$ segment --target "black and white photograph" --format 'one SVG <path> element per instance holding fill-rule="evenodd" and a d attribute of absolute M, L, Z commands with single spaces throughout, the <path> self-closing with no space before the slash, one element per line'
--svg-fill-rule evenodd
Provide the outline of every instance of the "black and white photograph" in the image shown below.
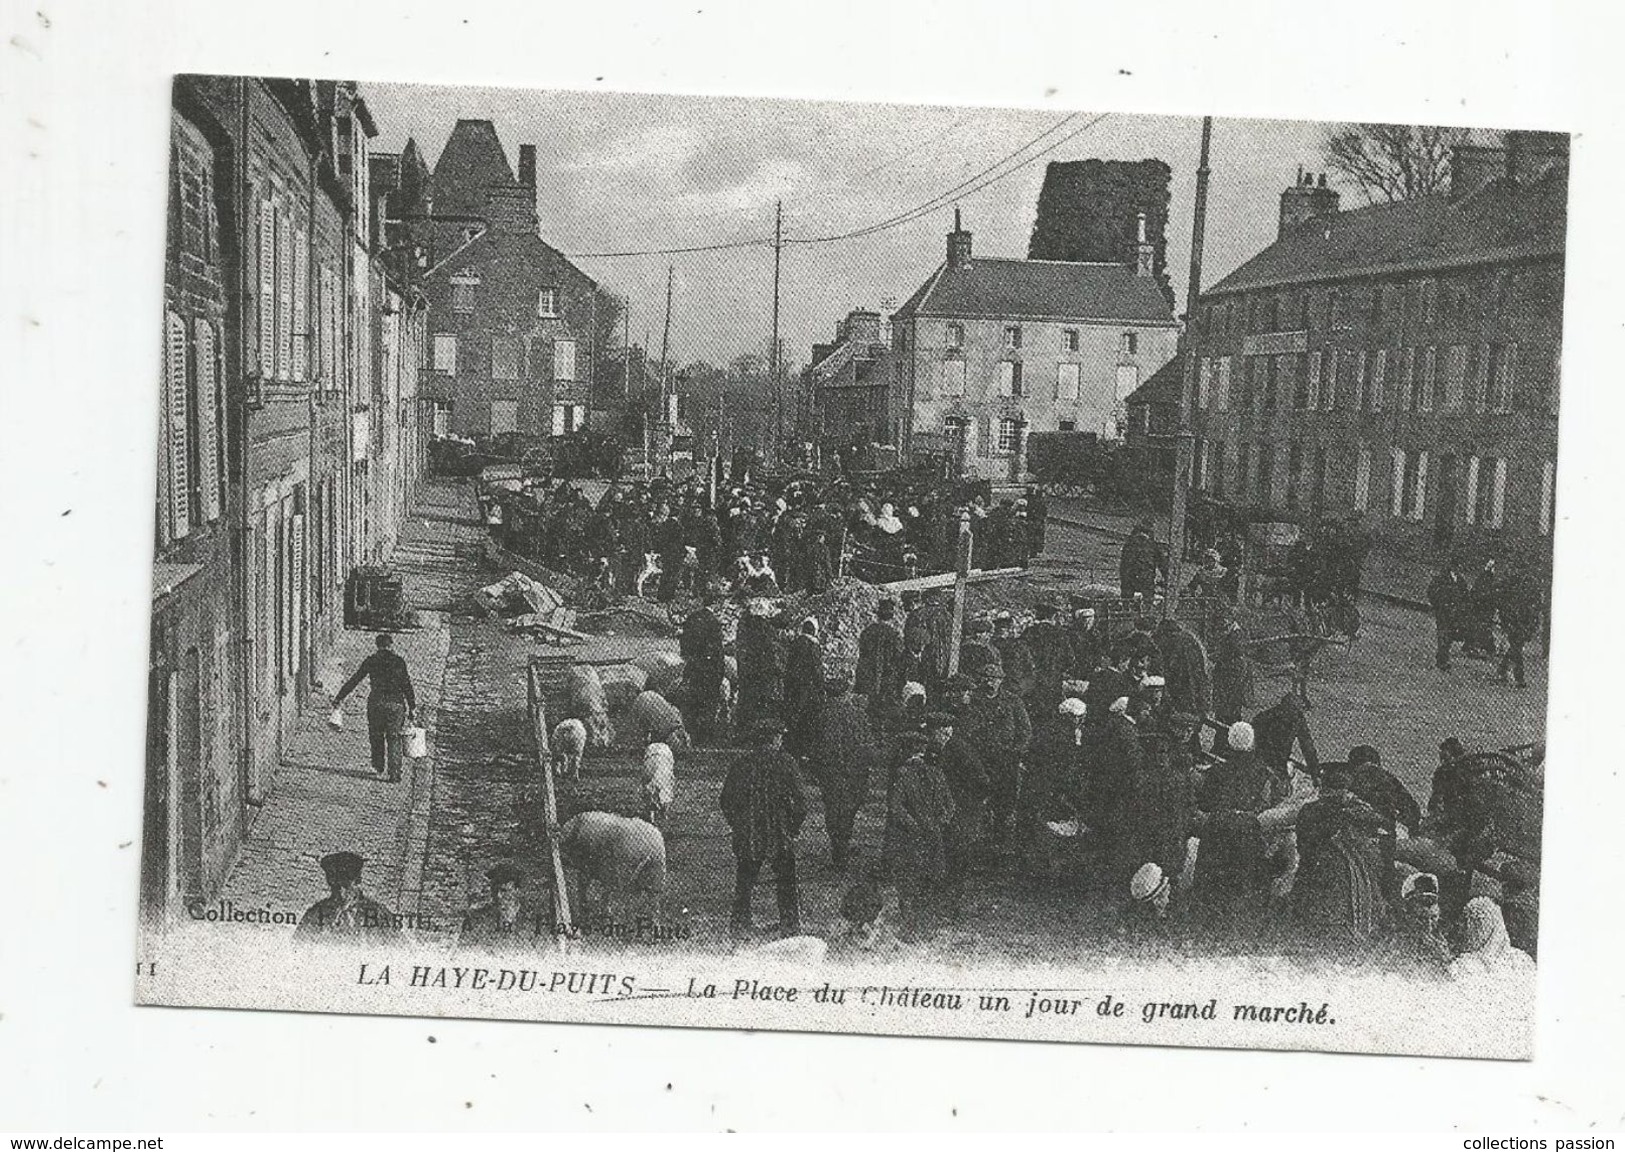
<path fill-rule="evenodd" d="M 173 85 L 137 997 L 151 1003 L 1512 1057 L 1529 1053 L 1540 916 L 1548 632 L 1557 477 L 1569 136 L 1557 131 L 413 86 L 329 79 L 180 75 Z"/>

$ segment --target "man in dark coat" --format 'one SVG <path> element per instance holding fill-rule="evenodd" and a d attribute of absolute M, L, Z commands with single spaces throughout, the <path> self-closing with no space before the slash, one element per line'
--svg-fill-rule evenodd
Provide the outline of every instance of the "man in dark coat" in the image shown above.
<path fill-rule="evenodd" d="M 689 614 L 683 625 L 679 650 L 684 663 L 682 680 L 687 695 L 688 713 L 685 725 L 697 740 L 712 741 L 717 734 L 719 713 L 722 705 L 722 686 L 725 675 L 724 641 L 720 622 L 710 607 L 711 598 L 708 593 L 704 603 Z"/>
<path fill-rule="evenodd" d="M 1198 805 L 1203 812 L 1242 811 L 1257 815 L 1279 802 L 1288 794 L 1288 785 L 1260 761 L 1256 753 L 1256 736 L 1251 724 L 1239 721 L 1229 726 L 1226 736 L 1227 747 L 1222 760 L 1209 767 L 1198 796 Z"/>
<path fill-rule="evenodd" d="M 1254 671 L 1250 648 L 1241 625 L 1234 615 L 1228 614 L 1222 620 L 1219 635 L 1214 647 L 1212 679 L 1215 717 L 1221 723 L 1230 724 L 1242 718 L 1254 704 Z"/>
<path fill-rule="evenodd" d="M 1173 710 L 1190 714 L 1200 718 L 1211 714 L 1213 710 L 1212 682 L 1206 649 L 1199 637 L 1190 628 L 1170 617 L 1166 617 L 1158 624 L 1155 637 L 1161 658 L 1162 674 L 1166 680 L 1168 701 Z"/>
<path fill-rule="evenodd" d="M 650 525 L 639 508 L 628 504 L 620 536 L 619 575 L 617 583 L 624 595 L 630 598 L 637 595 L 637 579 L 643 567 L 647 555 L 651 550 Z"/>
<path fill-rule="evenodd" d="M 1088 773 L 1089 744 L 1084 733 L 1085 706 L 1081 700 L 1070 697 L 1061 701 L 1056 708 L 1036 721 L 1024 768 L 1017 826 L 1021 863 L 1029 873 L 1052 879 L 1056 872 L 1054 843 L 1046 823 L 1075 817 L 1094 825 L 1084 788 Z"/>
<path fill-rule="evenodd" d="M 1514 571 L 1500 582 L 1497 610 L 1507 644 L 1498 668 L 1498 678 L 1505 682 L 1510 678 L 1517 688 L 1526 688 L 1524 648 L 1536 632 L 1539 620 L 1539 610 L 1533 584 L 1524 573 Z"/>
<path fill-rule="evenodd" d="M 1327 764 L 1322 774 L 1319 797 L 1304 806 L 1297 816 L 1296 827 L 1300 864 L 1293 891 L 1293 913 L 1298 929 L 1319 946 L 1360 943 L 1371 939 L 1386 921 L 1385 891 L 1392 885 L 1392 837 L 1383 816 L 1349 789 L 1348 765 Z"/>
<path fill-rule="evenodd" d="M 854 688 L 857 693 L 866 698 L 872 715 L 883 721 L 899 706 L 902 683 L 903 638 L 895 624 L 895 603 L 889 599 L 877 604 L 875 621 L 866 626 L 859 636 Z"/>
<path fill-rule="evenodd" d="M 900 934 L 906 939 L 920 939 L 937 926 L 949 883 L 947 840 L 956 812 L 954 801 L 940 765 L 923 754 L 923 748 L 916 748 L 900 767 L 889 804 L 888 835 L 899 902 Z"/>
<path fill-rule="evenodd" d="M 956 727 L 956 716 L 950 712 L 939 711 L 928 714 L 925 721 L 928 744 L 925 755 L 941 769 L 955 803 L 955 815 L 947 834 L 948 895 L 952 910 L 957 915 L 980 835 L 982 817 L 990 790 L 987 771 L 970 742 Z"/>
<path fill-rule="evenodd" d="M 919 651 L 919 642 L 924 638 L 935 664 L 931 681 L 939 684 L 946 679 L 952 627 L 951 613 L 936 591 L 932 590 L 924 596 L 918 607 L 909 612 L 904 624 L 904 646 L 911 652 Z"/>
<path fill-rule="evenodd" d="M 990 662 L 975 671 L 978 686 L 961 718 L 965 734 L 989 773 L 991 789 L 990 800 L 990 837 L 996 846 L 1002 845 L 1009 833 L 1016 808 L 1021 767 L 1032 732 L 1030 719 L 1024 704 L 1004 688 L 1004 671 L 998 663 Z"/>
<path fill-rule="evenodd" d="M 1351 749 L 1348 762 L 1348 790 L 1375 809 L 1384 819 L 1391 834 L 1396 824 L 1402 825 L 1413 835 L 1420 828 L 1422 816 L 1418 803 L 1396 776 L 1382 767 L 1380 754 L 1374 746 L 1360 745 Z"/>
<path fill-rule="evenodd" d="M 976 618 L 965 622 L 965 635 L 960 647 L 958 667 L 970 671 L 973 675 L 988 662 L 996 663 L 1003 667 L 1001 655 L 993 643 L 991 622 L 984 618 Z M 1006 669 L 1006 683 L 1014 692 L 1015 686 Z"/>
<path fill-rule="evenodd" d="M 1256 737 L 1258 759 L 1282 780 L 1290 780 L 1288 765 L 1295 747 L 1300 751 L 1305 765 L 1312 775 L 1318 772 L 1320 762 L 1314 740 L 1307 721 L 1307 702 L 1295 692 L 1288 692 L 1274 705 L 1256 715 L 1252 722 Z"/>
<path fill-rule="evenodd" d="M 1018 635 L 1014 630 L 1013 616 L 1007 611 L 1001 611 L 994 618 L 992 644 L 1005 670 L 1008 688 L 1025 701 L 1031 697 L 1036 678 L 1036 663 L 1031 650 L 1023 635 Z"/>
<path fill-rule="evenodd" d="M 731 922 L 736 937 L 748 934 L 752 927 L 752 892 L 764 864 L 772 867 L 775 876 L 780 935 L 796 935 L 799 931 L 799 909 L 794 847 L 806 815 L 806 803 L 794 760 L 782 749 L 783 724 L 772 719 L 760 721 L 755 727 L 756 748 L 733 761 L 720 795 L 720 808 L 731 830 L 736 866 L 736 889 Z"/>
<path fill-rule="evenodd" d="M 539 932 L 540 921 L 535 914 L 526 914 L 520 891 L 524 878 L 523 871 L 510 861 L 500 861 L 485 872 L 492 896 L 488 902 L 472 908 L 465 915 L 457 943 L 457 949 L 478 951 L 495 954 L 534 952 L 551 941 Z"/>
<path fill-rule="evenodd" d="M 1125 599 L 1131 599 L 1137 595 L 1142 596 L 1148 605 L 1154 598 L 1158 566 L 1156 549 L 1149 527 L 1142 524 L 1136 526 L 1123 544 L 1120 556 L 1120 594 Z"/>
<path fill-rule="evenodd" d="M 292 938 L 299 943 L 321 943 L 357 946 L 397 943 L 401 937 L 401 921 L 384 905 L 366 895 L 360 886 L 365 859 L 354 852 L 342 851 L 323 856 L 319 862 L 331 894 L 312 905 L 302 916 Z"/>
<path fill-rule="evenodd" d="M 1196 718 L 1188 713 L 1176 713 L 1170 719 L 1168 733 L 1141 733 L 1141 755 L 1127 783 L 1122 809 L 1124 820 L 1118 836 L 1117 865 L 1112 881 L 1126 883 L 1142 865 L 1155 862 L 1166 876 L 1179 876 L 1185 857 L 1187 840 L 1192 833 L 1196 808 L 1190 764 L 1189 741 L 1196 728 Z"/>
<path fill-rule="evenodd" d="M 674 597 L 680 580 L 686 552 L 683 524 L 671 515 L 669 506 L 663 503 L 657 507 L 650 525 L 650 550 L 659 554 L 662 569 L 659 585 L 659 599 L 663 602 L 668 602 Z"/>
<path fill-rule="evenodd" d="M 1076 677 L 1071 641 L 1055 619 L 1057 610 L 1054 604 L 1042 603 L 1035 608 L 1035 621 L 1021 635 L 1033 662 L 1033 683 L 1026 700 L 1030 715 L 1048 715 L 1055 710 L 1063 696 L 1062 681 Z"/>
<path fill-rule="evenodd" d="M 1451 650 L 1465 624 L 1465 616 L 1468 600 L 1468 589 L 1465 579 L 1457 572 L 1455 563 L 1451 561 L 1435 576 L 1428 589 L 1428 600 L 1434 615 L 1436 641 L 1435 652 L 1436 669 L 1447 672 L 1451 666 Z"/>
<path fill-rule="evenodd" d="M 1092 726 L 1103 725 L 1111 714 L 1112 706 L 1120 699 L 1129 696 L 1135 687 L 1135 681 L 1117 662 L 1117 657 L 1108 652 L 1102 652 L 1099 665 L 1087 677 L 1088 686 L 1082 698 L 1087 707 L 1086 723 Z"/>
<path fill-rule="evenodd" d="M 825 825 L 834 866 L 844 871 L 849 863 L 852 832 L 856 817 L 866 799 L 873 769 L 881 754 L 869 718 L 851 692 L 851 682 L 843 677 L 832 677 L 827 684 L 821 719 L 821 735 L 809 763 L 822 795 Z"/>
<path fill-rule="evenodd" d="M 824 655 L 817 618 L 807 617 L 787 646 L 783 686 L 785 707 L 783 717 L 787 725 L 784 747 L 794 758 L 803 759 L 812 753 L 821 729 L 825 682 Z"/>
<path fill-rule="evenodd" d="M 365 659 L 354 674 L 340 688 L 331 701 L 335 709 L 366 678 L 369 682 L 367 713 L 372 766 L 375 773 L 391 782 L 399 782 L 402 773 L 405 727 L 415 712 L 415 692 L 406 661 L 393 651 L 393 636 L 381 632 L 376 638 L 376 651 Z"/>
<path fill-rule="evenodd" d="M 1079 601 L 1073 604 L 1070 622 L 1067 627 L 1067 633 L 1072 649 L 1072 663 L 1076 679 L 1088 680 L 1105 658 L 1108 646 L 1104 630 L 1098 626 L 1096 608 Z"/>
<path fill-rule="evenodd" d="M 767 600 L 751 600 L 739 621 L 736 646 L 739 681 L 737 686 L 738 724 L 740 731 L 748 735 L 761 720 L 779 716 L 783 709 L 783 684 L 784 658 L 778 630 L 771 615 L 772 607 Z"/>

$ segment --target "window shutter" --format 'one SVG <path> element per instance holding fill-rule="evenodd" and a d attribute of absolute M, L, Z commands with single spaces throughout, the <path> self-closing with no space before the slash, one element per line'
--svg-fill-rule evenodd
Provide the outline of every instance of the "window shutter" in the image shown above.
<path fill-rule="evenodd" d="M 1214 407 L 1221 411 L 1228 409 L 1230 402 L 1231 374 L 1231 360 L 1229 356 L 1219 358 L 1217 365 L 1217 376 L 1214 403 Z"/>
<path fill-rule="evenodd" d="M 1503 456 L 1495 459 L 1493 478 L 1493 484 L 1488 526 L 1494 529 L 1500 529 L 1503 524 L 1507 469 L 1507 461 Z"/>
<path fill-rule="evenodd" d="M 1368 385 L 1368 356 L 1366 350 L 1362 350 L 1357 353 L 1355 364 L 1355 374 L 1354 385 L 1355 395 L 1353 408 L 1357 411 L 1366 410 L 1370 404 Z"/>
<path fill-rule="evenodd" d="M 205 522 L 212 522 L 220 516 L 222 480 L 221 472 L 219 375 L 214 327 L 208 320 L 199 319 L 194 322 L 194 341 L 196 361 L 196 402 L 198 406 L 198 484 L 202 505 L 202 517 Z"/>
<path fill-rule="evenodd" d="M 1437 363 L 1437 351 L 1435 346 L 1429 346 L 1424 351 L 1419 388 L 1419 410 L 1423 412 L 1431 412 L 1433 408 L 1434 391 Z"/>
<path fill-rule="evenodd" d="M 302 643 L 302 629 L 305 570 L 305 515 L 295 514 L 289 518 L 289 578 L 288 599 L 289 624 L 287 638 L 285 672 L 290 678 L 297 674 Z"/>
<path fill-rule="evenodd" d="M 304 381 L 310 379 L 309 358 L 310 340 L 308 306 L 309 280 L 307 263 L 308 257 L 306 234 L 302 228 L 293 231 L 294 243 L 292 258 L 293 277 L 292 292 L 292 374 L 295 380 Z"/>
<path fill-rule="evenodd" d="M 1464 510 L 1465 522 L 1469 525 L 1476 524 L 1480 476 L 1480 458 L 1475 455 L 1468 458 L 1466 476 L 1464 486 Z"/>
<path fill-rule="evenodd" d="M 1358 450 L 1356 461 L 1356 469 L 1354 485 L 1353 505 L 1356 510 L 1361 511 L 1367 510 L 1369 503 L 1371 472 L 1371 454 L 1368 448 L 1361 446 Z"/>
<path fill-rule="evenodd" d="M 1203 357 L 1199 363 L 1199 368 L 1196 379 L 1196 393 L 1194 405 L 1195 409 L 1203 409 L 1207 407 L 1209 397 L 1211 393 L 1212 375 L 1212 359 Z"/>
<path fill-rule="evenodd" d="M 997 392 L 1000 397 L 1008 398 L 1014 396 L 1014 366 L 1012 361 L 1004 360 L 999 362 Z"/>
<path fill-rule="evenodd" d="M 1412 498 L 1411 519 L 1418 521 L 1422 520 L 1425 510 L 1428 464 L 1429 454 L 1425 450 L 1417 453 L 1414 486 Z"/>
<path fill-rule="evenodd" d="M 1465 389 L 1467 366 L 1467 349 L 1465 345 L 1452 345 L 1447 349 L 1445 371 L 1445 393 L 1444 408 L 1448 411 L 1461 411 L 1465 405 Z"/>
<path fill-rule="evenodd" d="M 985 413 L 978 416 L 976 427 L 980 455 L 991 458 L 994 448 L 994 441 L 992 430 L 991 417 Z"/>
<path fill-rule="evenodd" d="M 1321 402 L 1323 354 L 1319 351 L 1309 354 L 1308 363 L 1308 375 L 1306 407 L 1310 410 L 1318 410 Z"/>
<path fill-rule="evenodd" d="M 1385 348 L 1376 350 L 1375 355 L 1371 387 L 1371 407 L 1373 411 L 1379 412 L 1383 410 L 1385 403 L 1388 352 Z"/>
<path fill-rule="evenodd" d="M 259 205 L 259 225 L 257 259 L 259 283 L 258 314 L 258 344 L 259 374 L 265 381 L 275 377 L 275 320 L 276 308 L 275 285 L 275 208 L 269 200 L 260 200 Z"/>
<path fill-rule="evenodd" d="M 165 387 L 168 475 L 168 504 L 169 534 L 171 539 L 181 539 L 189 534 L 191 507 L 191 480 L 189 464 L 188 427 L 187 326 L 178 314 L 169 311 L 166 315 L 166 368 Z"/>
<path fill-rule="evenodd" d="M 293 251 L 291 221 L 278 212 L 275 227 L 276 255 L 275 277 L 276 325 L 276 379 L 288 380 L 291 372 Z"/>
<path fill-rule="evenodd" d="M 1392 482 L 1391 515 L 1398 518 L 1404 514 L 1405 480 L 1406 458 L 1404 450 L 1391 448 Z"/>

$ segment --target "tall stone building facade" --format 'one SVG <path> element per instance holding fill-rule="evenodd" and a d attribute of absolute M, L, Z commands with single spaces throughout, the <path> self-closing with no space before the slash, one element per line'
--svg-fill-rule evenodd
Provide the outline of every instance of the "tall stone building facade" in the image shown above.
<path fill-rule="evenodd" d="M 1379 544 L 1423 560 L 1513 554 L 1538 567 L 1548 563 L 1554 514 L 1567 188 L 1567 138 L 1515 131 L 1503 149 L 1463 149 L 1449 193 L 1340 212 L 1336 191 L 1303 174 L 1282 194 L 1278 240 L 1203 294 L 1188 343 L 1183 399 L 1196 437 L 1192 484 L 1230 501 L 1294 516 L 1361 513 Z"/>
<path fill-rule="evenodd" d="M 410 222 L 415 244 L 429 253 L 426 289 L 429 305 L 427 365 L 420 392 L 433 406 L 437 430 L 471 436 L 497 436 L 514 432 L 537 439 L 581 430 L 609 416 L 594 418 L 592 353 L 598 337 L 598 286 L 538 234 L 535 148 L 521 144 L 516 175 L 490 120 L 459 120 L 433 170 L 432 179 L 416 203 L 401 202 L 402 218 Z"/>

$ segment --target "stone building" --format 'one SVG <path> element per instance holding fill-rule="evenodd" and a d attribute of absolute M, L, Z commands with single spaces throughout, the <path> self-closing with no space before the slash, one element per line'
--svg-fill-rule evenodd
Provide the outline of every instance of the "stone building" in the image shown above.
<path fill-rule="evenodd" d="M 888 394 L 896 362 L 879 312 L 856 309 L 836 325 L 834 341 L 813 345 L 803 392 L 811 402 L 813 434 L 826 448 L 862 447 L 871 444 L 895 444 L 899 425 Z"/>
<path fill-rule="evenodd" d="M 229 870 L 259 802 L 274 788 L 283 750 L 342 622 L 342 588 L 350 567 L 372 554 L 367 518 L 387 540 L 395 533 L 353 478 L 354 417 L 369 405 L 379 373 L 372 333 L 380 303 L 366 182 L 357 178 L 373 126 L 354 84 L 185 75 L 174 83 L 156 540 L 143 901 L 145 915 L 171 915 L 184 903 L 213 894 Z M 409 460 L 391 483 L 407 489 L 416 478 Z"/>
<path fill-rule="evenodd" d="M 1193 487 L 1285 516 L 1361 513 L 1378 543 L 1413 558 L 1519 553 L 1538 566 L 1546 561 L 1553 522 L 1567 187 L 1567 138 L 1514 131 L 1501 149 L 1473 147 L 1458 151 L 1449 192 L 1340 212 L 1337 192 L 1304 175 L 1281 195 L 1278 240 L 1203 294 L 1189 337 L 1183 394 L 1194 436 Z"/>
<path fill-rule="evenodd" d="M 892 365 L 887 390 L 887 411 L 909 434 L 905 452 L 952 444 L 963 451 L 968 473 L 1002 479 L 1021 471 L 1025 437 L 1029 431 L 1091 431 L 1113 439 L 1121 435 L 1125 398 L 1175 354 L 1179 327 L 1152 272 L 1152 247 L 1141 232 L 1134 265 L 974 257 L 971 233 L 962 228 L 957 210 L 954 229 L 947 236 L 947 259 L 891 317 Z"/>
<path fill-rule="evenodd" d="M 534 145 L 520 145 L 518 174 L 514 173 L 490 120 L 459 120 L 416 203 L 399 203 L 400 218 L 410 222 L 416 244 L 427 251 L 430 265 L 424 280 L 429 307 L 429 357 L 420 392 L 433 405 L 436 431 L 479 436 L 517 433 L 539 438 L 573 432 L 618 418 L 604 411 L 593 416 L 592 355 L 598 331 L 597 284 L 538 235 L 536 155 Z"/>

